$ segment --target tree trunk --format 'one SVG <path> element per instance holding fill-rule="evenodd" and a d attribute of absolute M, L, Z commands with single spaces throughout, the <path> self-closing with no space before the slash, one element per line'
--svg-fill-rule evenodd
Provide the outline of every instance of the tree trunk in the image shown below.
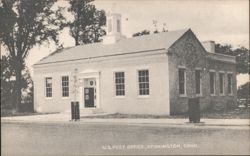
<path fill-rule="evenodd" d="M 79 40 L 79 32 L 78 31 L 74 33 L 75 34 L 71 36 L 74 38 L 75 42 L 75 46 L 76 46 L 80 45 Z"/>
<path fill-rule="evenodd" d="M 75 44 L 76 46 L 80 45 L 79 42 L 76 41 Z"/>
<path fill-rule="evenodd" d="M 75 37 L 75 46 L 81 45 L 80 44 L 78 40 L 78 37 Z"/>
<path fill-rule="evenodd" d="M 18 106 L 20 106 L 22 93 L 21 94 L 22 86 L 21 88 L 22 73 L 21 74 L 22 70 L 22 65 L 21 61 L 17 61 L 16 63 L 15 70 L 16 77 L 15 90 L 16 94 L 15 95 L 15 108 L 17 112 L 20 111 L 20 107 Z"/>

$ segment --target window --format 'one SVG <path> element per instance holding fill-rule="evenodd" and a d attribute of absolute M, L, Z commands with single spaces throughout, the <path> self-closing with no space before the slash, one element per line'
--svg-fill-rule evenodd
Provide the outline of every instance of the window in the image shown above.
<path fill-rule="evenodd" d="M 209 73 L 210 75 L 210 94 L 215 94 L 215 72 L 211 72 Z"/>
<path fill-rule="evenodd" d="M 62 76 L 62 97 L 69 97 L 69 77 L 67 76 Z"/>
<path fill-rule="evenodd" d="M 117 32 L 121 32 L 121 25 L 120 20 L 117 20 Z"/>
<path fill-rule="evenodd" d="M 196 94 L 199 94 L 200 96 L 201 92 L 201 70 L 195 70 L 195 76 L 196 90 Z"/>
<path fill-rule="evenodd" d="M 232 74 L 228 74 L 227 77 L 228 75 L 228 94 L 232 94 Z"/>
<path fill-rule="evenodd" d="M 125 94 L 125 79 L 124 72 L 116 72 L 115 75 L 115 84 L 116 92 L 116 96 L 124 96 Z"/>
<path fill-rule="evenodd" d="M 108 32 L 111 32 L 112 30 L 112 20 L 110 18 L 108 21 Z"/>
<path fill-rule="evenodd" d="M 46 77 L 45 80 L 46 86 L 45 84 L 46 90 L 46 94 L 45 92 L 47 98 L 48 97 L 52 97 L 52 77 Z"/>
<path fill-rule="evenodd" d="M 139 85 L 139 95 L 149 95 L 149 71 L 147 70 L 140 70 L 138 71 Z"/>
<path fill-rule="evenodd" d="M 178 73 L 179 75 L 179 94 L 185 94 L 185 69 L 184 68 L 180 68 Z"/>
<path fill-rule="evenodd" d="M 220 89 L 220 94 L 224 94 L 224 73 L 219 73 L 219 81 L 220 85 L 219 83 Z"/>

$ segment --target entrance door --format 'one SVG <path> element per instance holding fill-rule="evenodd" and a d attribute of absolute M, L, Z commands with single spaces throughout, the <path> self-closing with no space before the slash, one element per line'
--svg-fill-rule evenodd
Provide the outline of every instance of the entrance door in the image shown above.
<path fill-rule="evenodd" d="M 94 88 L 92 87 L 87 87 L 89 88 L 84 88 L 84 97 L 85 107 L 94 107 Z"/>

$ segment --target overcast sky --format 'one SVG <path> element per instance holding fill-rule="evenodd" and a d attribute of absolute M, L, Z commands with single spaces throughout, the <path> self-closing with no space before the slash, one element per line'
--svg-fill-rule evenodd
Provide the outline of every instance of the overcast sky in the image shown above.
<path fill-rule="evenodd" d="M 97 7 L 106 11 L 114 10 L 116 12 L 121 13 L 124 19 L 129 19 L 123 21 L 123 33 L 129 36 L 135 32 L 145 29 L 154 29 L 152 20 L 158 20 L 158 29 L 162 29 L 163 23 L 166 23 L 167 30 L 171 30 L 187 28 L 191 28 L 200 40 L 214 40 L 219 43 L 229 43 L 235 45 L 243 45 L 249 47 L 249 9 L 248 0 L 135 0 L 119 0 L 118 4 L 113 0 L 97 0 L 95 3 Z"/>
<path fill-rule="evenodd" d="M 122 31 L 128 38 L 134 33 L 145 29 L 154 30 L 153 21 L 154 20 L 158 21 L 157 27 L 160 31 L 163 27 L 163 23 L 166 23 L 166 27 L 169 31 L 174 30 L 187 28 L 191 28 L 200 41 L 209 40 L 213 40 L 217 43 L 226 43 L 231 44 L 236 47 L 237 46 L 242 45 L 249 48 L 249 0 L 118 0 L 96 0 L 94 3 L 98 9 L 103 9 L 107 12 L 114 12 L 122 14 Z M 27 59 L 27 64 L 29 67 L 42 58 L 55 50 L 55 45 L 46 46 L 35 47 L 30 53 Z M 66 29 L 61 33 L 60 42 L 64 44 L 64 47 L 74 46 L 74 40 L 68 35 L 68 29 Z M 65 5 L 69 2 L 61 0 L 59 5 Z"/>

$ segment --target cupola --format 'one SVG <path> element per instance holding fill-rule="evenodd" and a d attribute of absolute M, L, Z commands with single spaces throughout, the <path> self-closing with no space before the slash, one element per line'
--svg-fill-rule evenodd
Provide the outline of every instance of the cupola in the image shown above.
<path fill-rule="evenodd" d="M 103 37 L 103 44 L 110 44 L 115 43 L 121 40 L 122 39 L 126 38 L 123 34 L 122 36 L 122 31 L 121 14 L 115 13 L 108 13 L 106 16 L 106 36 Z"/>

